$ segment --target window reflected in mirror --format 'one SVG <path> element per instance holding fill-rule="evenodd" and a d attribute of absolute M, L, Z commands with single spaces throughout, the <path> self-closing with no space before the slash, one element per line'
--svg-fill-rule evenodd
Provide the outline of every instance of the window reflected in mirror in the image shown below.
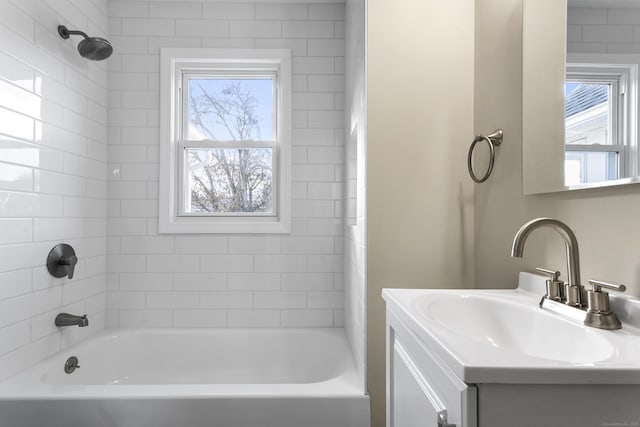
<path fill-rule="evenodd" d="M 629 171 L 634 168 L 629 163 L 628 146 L 636 121 L 632 114 L 633 108 L 628 104 L 628 86 L 637 84 L 633 67 L 622 64 L 568 64 L 565 85 L 565 162 L 564 173 L 566 187 L 615 180 L 629 176 Z"/>

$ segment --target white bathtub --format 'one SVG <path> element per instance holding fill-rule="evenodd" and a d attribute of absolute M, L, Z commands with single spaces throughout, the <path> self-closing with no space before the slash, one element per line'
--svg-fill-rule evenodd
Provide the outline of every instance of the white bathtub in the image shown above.
<path fill-rule="evenodd" d="M 339 329 L 206 329 L 200 330 L 154 329 L 150 330 L 109 330 L 59 354 L 0 384 L 0 427 L 64 426 L 69 427 L 218 427 L 312 427 L 369 427 L 369 398 L 363 394 L 343 330 Z M 64 370 L 65 360 L 76 355 L 80 368 L 68 375 Z"/>

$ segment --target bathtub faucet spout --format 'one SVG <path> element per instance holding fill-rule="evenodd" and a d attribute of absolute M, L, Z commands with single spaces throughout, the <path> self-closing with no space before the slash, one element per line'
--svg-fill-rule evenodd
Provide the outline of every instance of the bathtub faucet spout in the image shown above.
<path fill-rule="evenodd" d="M 76 325 L 80 327 L 84 327 L 88 326 L 88 320 L 87 315 L 79 316 L 66 313 L 61 313 L 56 316 L 55 321 L 55 325 L 59 327 L 64 326 L 72 326 Z"/>

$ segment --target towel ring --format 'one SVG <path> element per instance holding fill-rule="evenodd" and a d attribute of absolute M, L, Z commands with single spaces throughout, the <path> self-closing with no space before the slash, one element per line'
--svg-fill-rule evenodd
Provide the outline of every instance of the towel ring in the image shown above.
<path fill-rule="evenodd" d="M 471 145 L 468 152 L 468 160 L 467 162 L 469 173 L 474 182 L 479 183 L 485 182 L 491 174 L 494 166 L 495 158 L 495 147 L 501 145 L 503 138 L 503 131 L 499 129 L 487 136 L 481 134 L 476 136 Z M 489 165 L 487 171 L 482 177 L 478 178 L 473 170 L 472 161 L 473 153 L 477 144 L 482 141 L 486 141 L 489 147 L 490 151 Z"/>

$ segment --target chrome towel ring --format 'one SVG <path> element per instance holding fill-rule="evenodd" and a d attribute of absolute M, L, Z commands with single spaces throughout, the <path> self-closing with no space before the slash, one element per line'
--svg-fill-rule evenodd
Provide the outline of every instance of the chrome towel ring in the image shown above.
<path fill-rule="evenodd" d="M 481 134 L 476 136 L 471 145 L 468 152 L 468 160 L 467 162 L 469 173 L 474 182 L 479 183 L 483 183 L 488 179 L 492 172 L 495 160 L 495 147 L 501 145 L 503 138 L 503 131 L 499 129 L 487 136 Z M 489 147 L 490 151 L 489 165 L 485 174 L 479 178 L 476 175 L 473 170 L 472 161 L 473 152 L 478 142 L 482 141 L 486 141 Z"/>

